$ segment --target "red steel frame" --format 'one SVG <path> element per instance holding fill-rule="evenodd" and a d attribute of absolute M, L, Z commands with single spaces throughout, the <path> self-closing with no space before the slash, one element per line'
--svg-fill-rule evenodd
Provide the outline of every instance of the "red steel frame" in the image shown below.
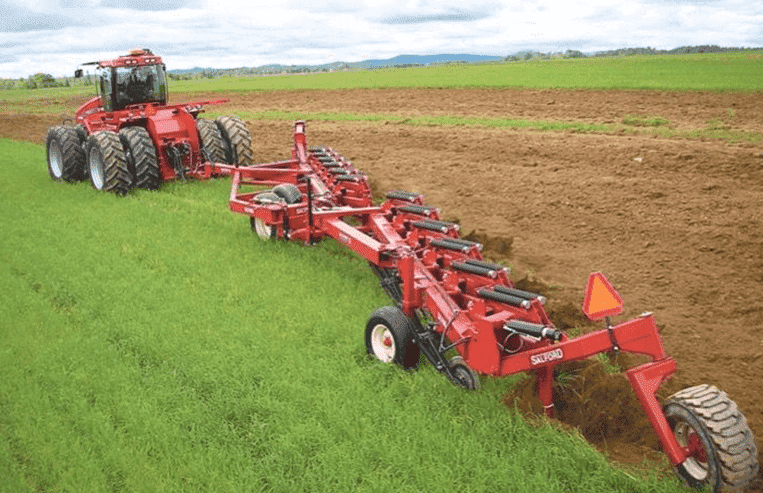
<path fill-rule="evenodd" d="M 652 361 L 632 368 L 625 372 L 671 463 L 678 466 L 694 453 L 678 445 L 656 396 L 657 388 L 676 371 L 676 362 L 666 354 L 653 316 L 648 313 L 634 319 L 572 339 L 560 333 L 557 341 L 513 333 L 510 346 L 505 338 L 507 322 L 518 321 L 549 328 L 554 327 L 544 310 L 542 296 L 529 297 L 524 303 L 508 303 L 489 298 L 479 293 L 513 287 L 506 270 L 486 268 L 478 245 L 460 239 L 457 225 L 439 222 L 439 209 L 424 207 L 422 195 L 399 193 L 388 194 L 389 200 L 379 206 L 373 206 L 366 177 L 329 147 L 311 153 L 306 146 L 305 122 L 295 122 L 293 156 L 290 160 L 241 168 L 207 162 L 203 175 L 233 175 L 229 206 L 231 210 L 260 220 L 276 229 L 278 237 L 310 243 L 323 237 L 331 237 L 359 254 L 379 269 L 395 269 L 401 285 L 400 307 L 411 319 L 424 312 L 432 318 L 431 326 L 437 334 L 452 342 L 470 368 L 485 375 L 498 376 L 531 371 L 537 374 L 538 393 L 549 417 L 553 414 L 552 392 L 553 368 L 560 363 L 585 359 L 598 353 L 615 350 L 649 356 Z M 294 184 L 302 193 L 302 201 L 295 204 L 258 202 L 258 192 L 242 192 L 242 186 L 273 186 L 283 183 Z M 483 265 L 479 273 L 455 269 L 467 261 Z M 434 228 L 420 226 L 422 221 L 439 226 Z M 354 226 L 344 221 L 353 217 Z M 464 248 L 455 248 L 454 243 L 460 242 Z M 308 187 L 312 199 L 307 200 Z M 321 161 L 319 154 L 328 157 Z M 331 170 L 325 163 L 331 161 Z"/>

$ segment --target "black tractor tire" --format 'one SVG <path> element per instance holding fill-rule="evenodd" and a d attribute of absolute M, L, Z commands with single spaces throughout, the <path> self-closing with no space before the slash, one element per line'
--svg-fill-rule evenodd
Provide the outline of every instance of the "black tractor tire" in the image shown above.
<path fill-rule="evenodd" d="M 285 202 L 290 205 L 295 204 L 299 204 L 302 200 L 302 194 L 298 187 L 292 184 L 282 184 L 275 186 L 272 190 L 272 192 L 284 199 Z"/>
<path fill-rule="evenodd" d="M 198 119 L 196 123 L 201 145 L 202 154 L 205 160 L 212 163 L 226 163 L 226 157 L 224 147 L 224 140 L 220 129 L 214 121 L 202 119 Z"/>
<path fill-rule="evenodd" d="M 129 191 L 133 184 L 132 176 L 129 170 L 123 146 L 117 133 L 109 131 L 101 131 L 89 136 L 87 143 L 87 159 L 91 185 L 97 190 L 102 190 L 124 195 Z"/>
<path fill-rule="evenodd" d="M 385 363 L 394 363 L 407 370 L 415 370 L 419 362 L 420 350 L 415 342 L 415 335 L 411 320 L 398 307 L 386 306 L 374 311 L 367 322 L 365 340 L 368 353 Z"/>
<path fill-rule="evenodd" d="M 666 400 L 663 409 L 667 420 L 680 446 L 687 447 L 695 453 L 675 468 L 676 474 L 690 487 L 700 489 L 710 485 L 714 492 L 737 491 L 743 488 L 756 478 L 759 470 L 757 459 L 758 451 L 745 417 L 738 409 L 736 404 L 723 392 L 713 386 L 705 384 L 685 389 L 673 395 Z"/>
<path fill-rule="evenodd" d="M 253 153 L 251 146 L 252 140 L 251 135 L 245 124 L 237 117 L 232 115 L 230 116 L 220 116 L 215 121 L 223 137 L 223 145 L 226 163 L 238 166 L 251 166 L 254 160 Z"/>
<path fill-rule="evenodd" d="M 119 135 L 130 172 L 134 178 L 134 187 L 143 189 L 152 190 L 158 189 L 161 183 L 160 169 L 156 149 L 154 144 L 147 130 L 142 127 L 127 127 L 120 130 Z"/>
<path fill-rule="evenodd" d="M 456 356 L 447 361 L 450 369 L 454 376 L 454 383 L 469 391 L 478 391 L 481 387 L 481 386 L 478 374 L 467 365 L 461 356 Z"/>
<path fill-rule="evenodd" d="M 46 140 L 47 154 L 47 164 L 49 174 L 54 181 L 78 182 L 85 178 L 85 153 L 75 127 L 57 125 L 49 129 Z"/>
<path fill-rule="evenodd" d="M 84 146 L 86 142 L 88 135 L 86 128 L 82 124 L 78 124 L 74 127 L 79 137 L 80 144 L 82 147 L 84 153 Z"/>

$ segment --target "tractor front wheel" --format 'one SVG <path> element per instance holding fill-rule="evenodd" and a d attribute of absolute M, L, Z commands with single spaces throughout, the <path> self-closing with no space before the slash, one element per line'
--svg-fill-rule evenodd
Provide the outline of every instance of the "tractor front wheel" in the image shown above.
<path fill-rule="evenodd" d="M 397 307 L 388 306 L 380 308 L 373 312 L 367 324 L 365 340 L 368 353 L 385 363 L 394 363 L 408 370 L 414 370 L 418 365 L 420 350 L 414 340 L 414 331 L 409 318 Z"/>
<path fill-rule="evenodd" d="M 161 184 L 160 169 L 155 146 L 147 130 L 142 127 L 128 127 L 122 129 L 119 133 L 119 138 L 122 143 L 129 170 L 134 177 L 134 187 L 151 190 L 157 190 Z"/>
<path fill-rule="evenodd" d="M 49 129 L 46 140 L 48 172 L 53 180 L 58 181 L 76 182 L 82 180 L 85 174 L 85 152 L 82 148 L 80 138 L 75 128 L 61 125 L 57 125 Z"/>
<path fill-rule="evenodd" d="M 87 143 L 87 159 L 91 185 L 97 190 L 103 190 L 113 192 L 119 195 L 124 195 L 129 191 L 132 185 L 132 178 L 122 144 L 119 137 L 116 133 L 108 131 L 102 131 L 89 136 Z"/>
<path fill-rule="evenodd" d="M 664 406 L 664 413 L 678 443 L 690 456 L 675 468 L 677 474 L 690 487 L 700 489 L 710 485 L 715 492 L 741 489 L 756 477 L 759 469 L 757 461 L 757 448 L 745 418 L 736 405 L 726 394 L 715 387 L 706 384 L 685 389 L 667 399 Z"/>

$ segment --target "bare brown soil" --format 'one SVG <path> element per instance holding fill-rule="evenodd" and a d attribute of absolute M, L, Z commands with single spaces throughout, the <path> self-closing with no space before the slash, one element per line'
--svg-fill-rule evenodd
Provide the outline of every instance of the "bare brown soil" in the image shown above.
<path fill-rule="evenodd" d="M 661 395 L 706 382 L 726 391 L 743 411 L 759 443 L 763 433 L 763 161 L 760 148 L 709 140 L 668 139 L 618 134 L 606 135 L 471 128 L 420 127 L 401 124 L 308 122 L 308 144 L 332 146 L 369 174 L 377 189 L 406 189 L 425 193 L 427 202 L 441 207 L 446 218 L 458 219 L 466 232 L 504 239 L 502 253 L 491 253 L 514 268 L 514 280 L 548 291 L 553 320 L 562 328 L 582 323 L 577 313 L 589 272 L 604 271 L 625 300 L 626 312 L 617 322 L 650 310 L 655 313 L 667 350 L 680 368 Z M 360 90 L 232 94 L 231 112 L 275 110 L 504 117 L 590 122 L 621 122 L 624 115 L 660 115 L 677 128 L 704 128 L 708 120 L 721 119 L 731 128 L 763 132 L 763 101 L 759 95 L 688 93 L 498 90 Z M 656 436 L 639 418 L 643 413 L 623 377 L 611 376 L 588 366 L 570 369 L 577 387 L 559 393 L 557 404 L 562 420 L 579 427 L 587 437 L 614 459 L 635 464 L 655 456 Z M 256 161 L 280 160 L 291 153 L 290 122 L 251 121 Z M 24 115 L 0 115 L 0 136 L 41 142 L 55 118 Z M 530 392 L 522 390 L 525 407 L 531 408 Z M 760 478 L 753 491 L 763 490 Z"/>

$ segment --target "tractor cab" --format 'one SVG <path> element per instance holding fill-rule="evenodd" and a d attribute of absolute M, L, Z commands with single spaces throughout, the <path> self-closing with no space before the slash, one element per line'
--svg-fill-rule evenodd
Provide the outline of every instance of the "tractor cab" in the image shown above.
<path fill-rule="evenodd" d="M 89 63 L 97 66 L 98 78 L 97 85 L 102 107 L 106 111 L 118 111 L 135 104 L 156 103 L 164 106 L 167 102 L 166 68 L 160 57 L 154 55 L 150 50 L 144 49 L 133 50 L 127 55 L 111 60 Z M 81 69 L 77 72 L 81 75 Z"/>

